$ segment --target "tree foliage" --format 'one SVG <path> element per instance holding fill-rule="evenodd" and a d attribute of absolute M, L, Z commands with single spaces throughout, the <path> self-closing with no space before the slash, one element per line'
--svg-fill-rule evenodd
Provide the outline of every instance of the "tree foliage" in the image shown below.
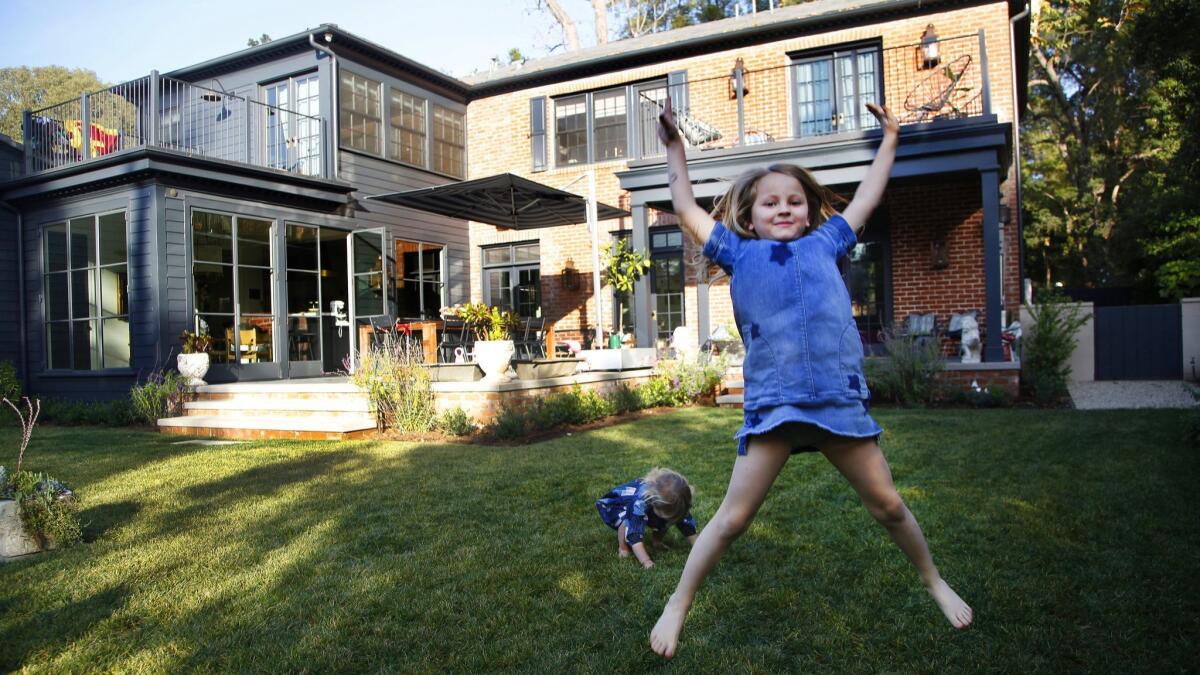
<path fill-rule="evenodd" d="M 101 90 L 109 86 L 101 81 L 93 71 L 82 69 L 70 69 L 60 66 L 32 67 L 23 66 L 19 67 L 0 68 L 0 132 L 19 141 L 22 137 L 22 113 L 26 110 L 36 110 L 76 98 L 85 93 Z"/>
<path fill-rule="evenodd" d="M 1191 42 L 1165 36 L 1190 34 L 1183 27 L 1197 21 L 1195 4 L 1184 0 L 1054 0 L 1042 8 L 1032 39 L 1029 112 L 1023 123 L 1025 239 L 1029 275 L 1049 286 L 1058 280 L 1068 286 L 1134 286 L 1145 297 L 1173 297 L 1200 289 L 1200 217 L 1195 206 L 1196 182 L 1195 100 L 1196 48 Z"/>

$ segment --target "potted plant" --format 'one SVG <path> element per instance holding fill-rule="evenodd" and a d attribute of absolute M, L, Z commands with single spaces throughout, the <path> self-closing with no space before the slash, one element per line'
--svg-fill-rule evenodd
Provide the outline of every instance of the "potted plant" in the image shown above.
<path fill-rule="evenodd" d="M 181 352 L 177 357 L 177 370 L 188 379 L 187 385 L 199 386 L 207 383 L 202 379 L 209 369 L 210 361 L 208 350 L 213 342 L 210 336 L 194 333 L 185 329 L 180 336 L 181 346 Z"/>
<path fill-rule="evenodd" d="M 490 307 L 483 303 L 470 303 L 459 309 L 458 315 L 469 327 L 475 336 L 474 355 L 476 361 L 485 374 L 484 382 L 494 383 L 506 380 L 508 369 L 516 349 L 511 338 L 511 332 L 516 323 L 516 317 L 510 312 L 501 310 L 497 307 Z"/>
<path fill-rule="evenodd" d="M 2 401 L 13 409 L 20 419 L 23 432 L 14 472 L 10 473 L 0 465 L 0 559 L 34 553 L 50 548 L 70 545 L 80 540 L 82 532 L 78 502 L 73 492 L 63 484 L 44 474 L 22 470 L 23 457 L 40 411 L 40 401 L 35 405 L 24 396 L 28 414 L 22 414 L 21 410 L 6 397 Z"/>
<path fill-rule="evenodd" d="M 604 250 L 605 262 L 603 273 L 605 283 L 612 286 L 619 294 L 629 294 L 633 292 L 636 281 L 642 277 L 650 267 L 650 260 L 644 253 L 630 248 L 625 239 L 617 239 L 606 246 Z M 615 302 L 612 310 L 619 330 L 613 336 L 618 336 L 615 340 L 611 340 L 610 347 L 619 348 L 621 344 L 620 336 L 624 334 L 623 317 Z M 597 345 L 599 349 L 604 345 Z"/>

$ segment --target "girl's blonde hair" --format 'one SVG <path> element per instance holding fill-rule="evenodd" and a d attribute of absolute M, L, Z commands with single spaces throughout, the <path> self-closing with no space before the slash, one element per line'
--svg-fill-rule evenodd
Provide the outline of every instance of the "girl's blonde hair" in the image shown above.
<path fill-rule="evenodd" d="M 643 478 L 644 494 L 647 502 L 657 513 L 669 522 L 678 522 L 691 511 L 693 492 L 687 480 L 680 473 L 664 468 L 654 468 Z"/>
<path fill-rule="evenodd" d="M 808 206 L 809 227 L 806 233 L 814 230 L 836 213 L 835 203 L 843 201 L 838 195 L 820 184 L 807 169 L 793 164 L 777 163 L 764 168 L 748 170 L 739 176 L 726 192 L 715 202 L 712 216 L 741 237 L 755 239 L 759 236 L 749 228 L 758 182 L 769 173 L 777 173 L 793 177 L 799 182 L 804 190 Z"/>

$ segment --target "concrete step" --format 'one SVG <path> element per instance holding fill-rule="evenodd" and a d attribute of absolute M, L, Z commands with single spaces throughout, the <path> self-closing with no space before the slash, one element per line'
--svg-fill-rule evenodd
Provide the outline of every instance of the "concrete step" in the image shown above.
<path fill-rule="evenodd" d="M 257 397 L 248 396 L 225 399 L 201 400 L 184 403 L 184 415 L 243 415 L 266 416 L 309 416 L 317 414 L 339 416 L 369 414 L 373 412 L 369 399 L 365 394 L 355 397 L 312 398 Z"/>
<path fill-rule="evenodd" d="M 739 409 L 743 407 L 743 396 L 740 392 L 736 394 L 727 394 L 716 397 L 716 402 L 719 407 L 734 408 Z"/>
<path fill-rule="evenodd" d="M 723 381 L 722 385 L 727 394 L 741 394 L 744 390 L 744 381 L 740 379 L 733 380 L 727 379 Z"/>
<path fill-rule="evenodd" d="M 157 422 L 160 432 L 195 436 L 248 439 L 345 440 L 369 435 L 376 430 L 375 415 L 367 414 L 332 416 L 314 414 L 302 417 L 284 415 L 276 416 L 192 415 L 161 419 Z"/>

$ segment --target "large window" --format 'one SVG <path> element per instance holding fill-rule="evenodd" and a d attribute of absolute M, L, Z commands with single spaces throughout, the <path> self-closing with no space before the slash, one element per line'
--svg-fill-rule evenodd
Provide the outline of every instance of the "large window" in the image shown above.
<path fill-rule="evenodd" d="M 877 46 L 859 46 L 795 58 L 792 67 L 797 135 L 801 137 L 877 128 L 878 123 L 865 107 L 866 102 L 881 102 L 880 51 Z"/>
<path fill-rule="evenodd" d="M 849 251 L 842 264 L 843 277 L 851 298 L 852 313 L 867 351 L 873 353 L 882 350 L 883 332 L 889 312 L 887 289 L 888 239 L 878 235 L 859 242 Z"/>
<path fill-rule="evenodd" d="M 342 146 L 382 156 L 382 116 L 381 83 L 348 71 L 342 70 L 339 95 L 340 105 L 340 142 Z"/>
<path fill-rule="evenodd" d="M 511 311 L 522 317 L 541 317 L 540 248 L 538 242 L 521 244 L 509 244 L 483 249 L 483 280 L 484 302 Z"/>
<path fill-rule="evenodd" d="M 126 212 L 119 212 L 85 216 L 43 227 L 44 292 L 47 369 L 97 370 L 107 368 L 125 368 L 130 366 L 130 341 L 128 295 L 128 249 Z"/>
<path fill-rule="evenodd" d="M 275 330 L 273 306 L 272 263 L 273 252 L 272 221 L 194 210 L 192 216 L 193 285 L 196 328 L 199 333 L 208 335 L 214 340 L 210 352 L 215 362 L 251 364 L 275 361 L 273 345 Z"/>
<path fill-rule="evenodd" d="M 651 230 L 651 265 L 650 269 L 651 301 L 654 311 L 658 337 L 669 340 L 675 328 L 685 324 L 684 301 L 684 273 L 682 232 L 677 228 Z"/>
<path fill-rule="evenodd" d="M 444 245 L 396 240 L 395 245 L 395 263 L 397 316 L 403 318 L 437 318 L 444 303 Z"/>
<path fill-rule="evenodd" d="M 270 84 L 264 87 L 264 96 L 268 106 L 265 110 L 266 120 L 265 148 L 268 166 L 309 175 L 319 175 L 321 170 L 321 130 L 319 90 L 319 78 L 315 73 Z"/>
<path fill-rule="evenodd" d="M 433 110 L 433 170 L 445 174 L 459 178 L 466 178 L 465 154 L 465 114 L 434 105 Z"/>
<path fill-rule="evenodd" d="M 554 99 L 555 158 L 557 167 L 619 159 L 634 156 L 646 157 L 663 153 L 661 146 L 657 141 L 655 127 L 658 111 L 657 107 L 665 96 L 667 88 L 666 81 L 657 81 Z M 631 137 L 636 147 L 630 148 Z"/>
<path fill-rule="evenodd" d="M 390 100 L 390 157 L 399 161 L 421 167 L 426 165 L 426 99 L 392 88 Z"/>

